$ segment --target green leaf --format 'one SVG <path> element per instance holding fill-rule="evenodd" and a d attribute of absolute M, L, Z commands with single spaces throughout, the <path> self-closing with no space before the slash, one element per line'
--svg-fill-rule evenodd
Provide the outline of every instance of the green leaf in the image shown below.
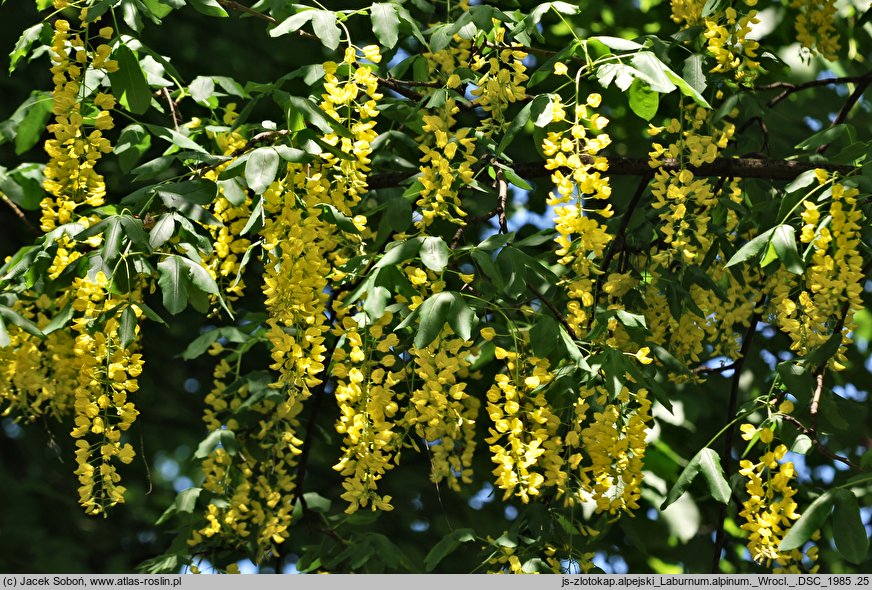
<path fill-rule="evenodd" d="M 226 429 L 220 429 L 212 432 L 200 443 L 193 457 L 195 459 L 206 459 L 219 445 L 230 455 L 235 455 L 237 451 L 238 447 L 234 432 Z"/>
<path fill-rule="evenodd" d="M 661 510 L 665 509 L 683 495 L 697 475 L 702 472 L 707 482 L 711 494 L 714 499 L 725 504 L 729 503 L 730 489 L 720 464 L 720 458 L 714 450 L 705 447 L 696 454 L 687 465 L 661 505 Z"/>
<path fill-rule="evenodd" d="M 827 341 L 819 347 L 809 352 L 804 358 L 812 367 L 821 366 L 836 354 L 842 343 L 842 335 L 840 331 L 831 335 Z"/>
<path fill-rule="evenodd" d="M 647 82 L 652 91 L 667 94 L 676 88 L 676 84 L 670 79 L 666 72 L 671 70 L 657 58 L 655 54 L 649 51 L 644 51 L 633 55 L 630 60 L 636 71 L 636 76 Z M 678 78 L 673 71 L 673 75 Z"/>
<path fill-rule="evenodd" d="M 27 333 L 41 338 L 45 336 L 35 323 L 22 316 L 16 311 L 4 305 L 0 305 L 0 316 L 10 323 L 17 326 Z"/>
<path fill-rule="evenodd" d="M 803 263 L 797 248 L 795 237 L 795 230 L 791 225 L 783 224 L 776 227 L 772 237 L 772 244 L 778 256 L 788 271 L 794 274 L 801 275 L 804 271 Z"/>
<path fill-rule="evenodd" d="M 501 165 L 501 169 L 502 169 L 506 180 L 515 186 L 523 190 L 532 190 L 533 188 L 527 181 L 522 178 L 511 168 L 507 166 Z"/>
<path fill-rule="evenodd" d="M 428 268 L 436 272 L 441 272 L 448 264 L 450 252 L 447 246 L 441 237 L 427 236 L 423 241 L 420 248 L 420 257 L 423 264 Z"/>
<path fill-rule="evenodd" d="M 8 333 L 5 323 L 0 315 L 0 348 L 2 348 L 11 345 L 11 339 Z"/>
<path fill-rule="evenodd" d="M 299 12 L 282 21 L 280 24 L 269 31 L 269 35 L 272 37 L 276 37 L 295 32 L 307 23 L 312 20 L 315 15 L 315 10 L 307 9 Z"/>
<path fill-rule="evenodd" d="M 497 154 L 502 154 L 510 144 L 516 135 L 526 124 L 530 120 L 530 116 L 532 111 L 532 106 L 536 99 L 533 100 L 523 106 L 517 115 L 513 117 L 511 122 L 504 134 L 497 148 Z"/>
<path fill-rule="evenodd" d="M 650 121 L 656 114 L 659 104 L 659 94 L 650 90 L 647 83 L 637 79 L 633 81 L 629 89 L 629 106 L 634 113 L 645 121 Z"/>
<path fill-rule="evenodd" d="M 23 209 L 30 210 L 39 209 L 41 199 L 46 195 L 43 189 L 44 173 L 44 164 L 25 163 L 8 172 L 4 172 L 0 166 L 0 192 L 4 193 L 11 201 Z"/>
<path fill-rule="evenodd" d="M 111 84 L 113 92 L 120 104 L 133 114 L 144 114 L 150 106 L 152 97 L 146 77 L 134 52 L 126 44 L 121 44 L 115 49 L 114 56 L 118 63 L 118 71 L 109 74 Z"/>
<path fill-rule="evenodd" d="M 135 338 L 135 334 L 137 323 L 136 313 L 132 307 L 128 306 L 122 312 L 118 327 L 118 334 L 120 342 L 122 348 L 126 349 L 132 344 Z"/>
<path fill-rule="evenodd" d="M 248 185 L 255 194 L 260 195 L 270 186 L 275 179 L 278 172 L 280 158 L 277 152 L 270 147 L 256 148 L 250 155 L 245 164 L 245 178 Z"/>
<path fill-rule="evenodd" d="M 188 301 L 188 296 L 185 277 L 185 272 L 181 257 L 177 255 L 171 255 L 160 261 L 157 265 L 159 273 L 158 284 L 162 290 L 163 300 L 163 304 L 167 311 L 173 315 L 178 314 L 186 308 Z"/>
<path fill-rule="evenodd" d="M 332 51 L 337 49 L 340 41 L 341 32 L 336 22 L 336 14 L 328 10 L 317 10 L 313 16 L 312 21 L 312 27 L 315 34 L 321 41 L 323 45 Z"/>
<path fill-rule="evenodd" d="M 433 547 L 424 558 L 425 571 L 429 572 L 433 571 L 440 562 L 464 543 L 475 540 L 474 530 L 470 528 L 464 528 L 452 531 L 446 535 L 437 543 Z"/>
<path fill-rule="evenodd" d="M 455 334 L 463 340 L 471 340 L 472 336 L 472 331 L 476 318 L 474 311 L 467 305 L 463 297 L 458 293 L 452 293 L 453 299 L 448 315 L 448 323 Z"/>
<path fill-rule="evenodd" d="M 39 39 L 43 31 L 49 32 L 52 28 L 46 23 L 39 23 L 24 30 L 15 45 L 10 55 L 9 73 L 11 74 L 15 69 L 19 61 L 30 53 L 30 49 L 35 41 Z"/>
<path fill-rule="evenodd" d="M 786 361 L 781 363 L 777 367 L 777 372 L 788 392 L 798 399 L 800 402 L 809 403 L 812 397 L 815 386 L 814 379 L 808 369 L 802 365 L 792 361 Z"/>
<path fill-rule="evenodd" d="M 725 265 L 726 268 L 742 263 L 759 254 L 769 243 L 772 236 L 777 228 L 771 228 L 744 244 L 730 259 Z"/>
<path fill-rule="evenodd" d="M 144 127 L 138 124 L 132 124 L 123 129 L 112 151 L 118 156 L 119 165 L 123 173 L 128 173 L 139 161 L 143 155 L 147 152 L 151 145 L 151 136 Z"/>
<path fill-rule="evenodd" d="M 620 38 L 608 36 L 595 36 L 588 39 L 590 41 L 597 41 L 609 48 L 620 51 L 634 51 L 643 50 L 645 46 L 636 42 Z"/>
<path fill-rule="evenodd" d="M 214 97 L 215 83 L 210 77 L 198 76 L 193 80 L 189 86 L 189 91 L 192 99 L 201 106 L 210 107 L 210 101 L 209 99 Z M 217 106 L 217 101 L 214 105 Z"/>
<path fill-rule="evenodd" d="M 815 532 L 821 529 L 833 509 L 833 497 L 830 492 L 826 492 L 819 497 L 804 511 L 799 519 L 789 529 L 778 547 L 778 551 L 789 551 L 799 548 L 805 544 Z"/>
<path fill-rule="evenodd" d="M 51 115 L 53 101 L 51 95 L 46 92 L 35 91 L 13 115 L 12 120 L 17 119 L 21 110 L 21 116 L 15 128 L 15 154 L 20 155 L 28 151 L 38 143 L 45 129 L 46 123 Z"/>
<path fill-rule="evenodd" d="M 530 341 L 534 354 L 540 358 L 547 358 L 553 351 L 558 343 L 558 341 L 555 337 L 559 332 L 560 327 L 556 320 L 550 316 L 546 315 L 540 315 L 530 330 Z"/>
<path fill-rule="evenodd" d="M 842 123 L 827 128 L 814 134 L 795 146 L 798 149 L 807 151 L 814 150 L 823 145 L 832 143 L 844 137 L 849 139 L 854 134 L 854 130 L 853 126 Z"/>
<path fill-rule="evenodd" d="M 189 344 L 180 357 L 184 360 L 191 360 L 199 357 L 209 349 L 213 343 L 220 339 L 225 339 L 230 342 L 237 343 L 244 343 L 252 337 L 235 327 L 223 327 L 210 330 L 200 335 Z"/>
<path fill-rule="evenodd" d="M 667 78 L 678 87 L 682 95 L 686 96 L 690 98 L 699 105 L 707 109 L 711 109 L 711 106 L 700 93 L 697 89 L 692 86 L 673 71 L 664 65 L 664 73 Z"/>
<path fill-rule="evenodd" d="M 396 44 L 398 40 L 398 33 L 400 22 L 399 16 L 395 7 L 392 3 L 374 3 L 370 9 L 370 13 L 373 30 L 381 45 L 388 49 L 392 49 Z"/>
<path fill-rule="evenodd" d="M 229 17 L 228 13 L 221 6 L 216 0 L 188 0 L 189 4 L 197 11 L 207 16 L 220 17 Z"/>
<path fill-rule="evenodd" d="M 344 232 L 355 234 L 359 234 L 359 231 L 351 218 L 344 214 L 335 207 L 327 204 L 321 204 L 322 211 L 321 218 L 335 225 Z"/>
<path fill-rule="evenodd" d="M 415 348 L 424 349 L 440 334 L 454 303 L 454 294 L 450 292 L 441 292 L 433 295 L 423 302 L 418 309 L 419 326 L 414 341 Z"/>
<path fill-rule="evenodd" d="M 419 238 L 413 238 L 402 242 L 394 242 L 393 245 L 389 245 L 381 259 L 374 265 L 374 269 L 378 269 L 390 265 L 396 264 L 412 258 L 417 255 L 421 248 L 423 240 Z"/>
<path fill-rule="evenodd" d="M 172 515 L 178 513 L 192 514 L 196 506 L 196 502 L 203 488 L 191 487 L 178 493 L 174 501 L 154 524 L 159 525 L 167 522 Z"/>
<path fill-rule="evenodd" d="M 707 82 L 703 67 L 705 59 L 705 55 L 701 54 L 694 54 L 686 58 L 682 72 L 682 78 L 695 90 L 699 93 L 703 92 L 707 86 Z"/>
<path fill-rule="evenodd" d="M 179 257 L 186 271 L 186 276 L 192 285 L 196 287 L 205 293 L 212 294 L 218 294 L 219 290 L 216 282 L 207 269 L 200 264 L 194 261 L 184 257 Z"/>
<path fill-rule="evenodd" d="M 809 436 L 800 433 L 794 441 L 791 446 L 790 451 L 793 452 L 804 455 L 808 453 L 813 446 L 813 443 Z"/>
<path fill-rule="evenodd" d="M 209 152 L 188 137 L 177 131 L 167 128 L 155 125 L 147 124 L 145 126 L 151 134 L 172 144 L 181 149 L 193 150 L 204 154 Z"/>

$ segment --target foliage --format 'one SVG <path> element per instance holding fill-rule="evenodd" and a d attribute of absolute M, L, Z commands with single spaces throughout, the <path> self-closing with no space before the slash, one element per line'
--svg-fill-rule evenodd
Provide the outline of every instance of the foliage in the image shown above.
<path fill-rule="evenodd" d="M 240 562 L 263 571 L 638 572 L 867 571 L 872 457 L 868 413 L 870 315 L 870 109 L 870 9 L 859 2 L 648 0 L 632 3 L 500 2 L 244 3 L 227 0 L 38 0 L 0 8 L 4 38 L 13 39 L 0 137 L 0 195 L 14 227 L 2 240 L 6 262 L 0 271 L 0 472 L 16 510 L 0 517 L 3 570 L 238 571 Z"/>

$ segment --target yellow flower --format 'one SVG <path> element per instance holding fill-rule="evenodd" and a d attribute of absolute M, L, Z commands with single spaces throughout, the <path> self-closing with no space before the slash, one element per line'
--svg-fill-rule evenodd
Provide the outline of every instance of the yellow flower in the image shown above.
<path fill-rule="evenodd" d="M 369 45 L 362 48 L 363 53 L 365 58 L 373 63 L 379 63 L 382 59 L 378 45 Z"/>
<path fill-rule="evenodd" d="M 485 327 L 480 330 L 481 335 L 485 340 L 490 341 L 495 337 L 496 333 L 493 327 Z"/>
<path fill-rule="evenodd" d="M 760 430 L 760 440 L 765 444 L 771 443 L 774 437 L 774 432 L 769 428 L 767 427 Z"/>
<path fill-rule="evenodd" d="M 554 73 L 559 76 L 567 75 L 568 70 L 567 66 L 563 62 L 558 62 L 554 64 Z"/>
<path fill-rule="evenodd" d="M 783 414 L 789 414 L 793 412 L 794 408 L 794 404 L 789 400 L 784 400 L 779 407 L 779 412 Z"/>
<path fill-rule="evenodd" d="M 651 364 L 654 360 L 647 355 L 650 353 L 650 348 L 646 346 L 639 349 L 637 353 L 634 355 L 639 362 L 645 365 Z"/>

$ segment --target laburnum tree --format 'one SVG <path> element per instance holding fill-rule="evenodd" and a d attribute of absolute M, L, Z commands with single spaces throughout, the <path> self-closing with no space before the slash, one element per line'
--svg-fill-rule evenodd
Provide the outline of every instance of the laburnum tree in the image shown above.
<path fill-rule="evenodd" d="M 348 2 L 260 0 L 17 0 L 0 7 L 0 28 L 10 76 L 3 81 L 0 146 L 4 265 L 0 272 L 0 474 L 5 502 L 0 515 L 0 567 L 5 571 L 70 571 L 553 572 L 868 572 L 872 463 L 869 405 L 870 280 L 872 13 L 866 0 L 731 0 Z"/>

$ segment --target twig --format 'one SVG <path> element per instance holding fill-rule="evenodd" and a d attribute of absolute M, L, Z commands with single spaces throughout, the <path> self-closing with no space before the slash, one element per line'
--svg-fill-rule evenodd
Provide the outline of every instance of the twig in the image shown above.
<path fill-rule="evenodd" d="M 277 20 L 271 16 L 257 11 L 248 6 L 242 4 L 233 0 L 217 0 L 218 4 L 224 7 L 238 12 L 242 12 L 263 20 L 272 24 L 277 24 Z"/>
<path fill-rule="evenodd" d="M 535 296 L 537 298 L 550 309 L 557 319 L 566 330 L 573 340 L 577 340 L 577 335 L 568 322 L 566 318 L 554 305 L 551 301 L 532 286 L 528 284 L 528 288 Z"/>
<path fill-rule="evenodd" d="M 40 232 L 27 218 L 22 210 L 6 195 L 0 191 L 0 197 L 4 202 L 27 227 L 35 234 L 40 234 Z"/>
<path fill-rule="evenodd" d="M 690 170 L 696 176 L 713 177 L 759 178 L 773 180 L 792 180 L 803 172 L 820 168 L 841 173 L 846 175 L 857 170 L 851 166 L 760 158 L 720 158 L 711 163 L 698 166 L 683 164 L 678 159 L 664 159 L 659 163 L 658 168 L 667 171 Z M 652 172 L 648 158 L 637 158 L 612 156 L 607 158 L 609 166 L 608 176 L 649 176 Z M 370 189 L 379 189 L 399 186 L 411 177 L 410 173 L 389 172 L 371 175 L 369 185 Z M 551 174 L 541 161 L 515 164 L 512 169 L 520 176 L 527 178 L 545 177 Z M 587 155 L 580 155 L 581 164 L 594 164 L 594 157 Z"/>
<path fill-rule="evenodd" d="M 855 88 L 830 126 L 831 128 L 843 123 L 854 106 L 858 101 L 869 85 L 872 84 L 872 71 L 869 71 L 858 80 Z M 829 142 L 818 147 L 816 154 L 823 154 L 830 146 Z"/>
<path fill-rule="evenodd" d="M 819 452 L 830 459 L 838 461 L 846 465 L 856 471 L 864 472 L 868 471 L 845 457 L 836 453 L 827 448 L 819 439 L 816 430 L 805 426 L 796 418 L 790 415 L 782 414 L 781 418 L 795 427 L 803 434 L 809 437 Z"/>
<path fill-rule="evenodd" d="M 824 371 L 822 368 L 816 375 L 816 387 L 812 398 L 810 407 L 811 425 L 812 430 L 817 431 L 817 420 L 820 400 L 823 388 L 824 375 Z"/>
<path fill-rule="evenodd" d="M 709 367 L 703 366 L 697 367 L 691 371 L 694 373 L 700 373 L 704 374 L 711 373 L 720 373 L 737 368 L 735 363 L 729 363 L 731 364 L 722 365 L 718 367 Z"/>
<path fill-rule="evenodd" d="M 738 404 L 739 390 L 742 368 L 747 357 L 759 321 L 762 315 L 762 310 L 758 308 L 754 314 L 744 336 L 738 358 L 734 362 L 735 372 L 731 381 L 730 397 L 728 402 L 727 421 L 732 420 L 735 415 Z M 712 561 L 711 573 L 715 574 L 720 573 L 720 557 L 726 543 L 726 539 L 724 526 L 727 512 L 727 506 L 723 505 L 720 510 L 719 519 L 716 531 L 715 546 Z M 735 427 L 729 426 L 726 431 L 724 441 L 724 447 L 722 462 L 725 474 L 730 474 L 732 469 L 732 458 L 733 442 Z"/>
<path fill-rule="evenodd" d="M 170 94 L 168 89 L 165 87 L 159 91 L 160 95 L 164 98 L 168 105 L 171 115 L 173 121 L 174 129 L 179 132 L 179 123 L 180 119 L 177 112 L 176 108 L 176 104 L 172 98 Z"/>
<path fill-rule="evenodd" d="M 774 90 L 784 88 L 785 90 L 777 95 L 768 102 L 768 106 L 772 107 L 779 103 L 790 95 L 797 92 L 812 88 L 829 85 L 855 83 L 859 81 L 870 74 L 866 74 L 857 76 L 826 78 L 815 80 L 800 84 L 795 84 L 787 82 L 777 82 L 761 86 L 754 87 L 753 90 L 760 91 Z"/>
<path fill-rule="evenodd" d="M 501 167 L 495 165 L 495 182 L 494 184 L 498 191 L 498 205 L 497 203 L 499 230 L 503 234 L 508 233 L 506 210 L 508 189 L 508 185 L 505 179 L 503 171 Z"/>
<path fill-rule="evenodd" d="M 465 220 L 466 224 L 459 227 L 455 233 L 450 246 L 452 250 L 456 248 L 459 245 L 466 228 L 469 224 L 469 222 L 477 222 L 488 221 L 499 213 L 500 209 L 501 208 L 497 207 L 482 215 L 471 217 Z"/>

